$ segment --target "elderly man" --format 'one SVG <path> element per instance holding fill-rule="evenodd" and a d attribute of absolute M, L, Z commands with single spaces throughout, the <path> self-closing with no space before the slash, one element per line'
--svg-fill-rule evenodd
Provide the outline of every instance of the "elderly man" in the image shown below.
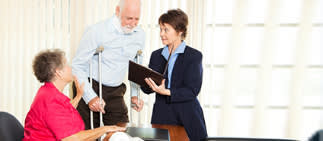
<path fill-rule="evenodd" d="M 99 111 L 103 112 L 103 121 L 105 125 L 114 125 L 125 126 L 128 121 L 128 110 L 124 101 L 123 97 L 126 91 L 126 86 L 123 82 L 128 68 L 128 60 L 136 60 L 136 55 L 139 50 L 143 50 L 145 41 L 145 33 L 141 28 L 137 26 L 139 21 L 141 4 L 140 0 L 120 0 L 114 15 L 110 18 L 87 28 L 81 40 L 75 56 L 72 62 L 72 68 L 73 74 L 77 76 L 81 83 L 85 82 L 83 100 L 81 100 L 77 109 L 80 113 L 88 130 L 90 127 L 90 110 L 94 111 L 94 125 L 95 127 L 99 126 Z M 99 80 L 98 65 L 98 55 L 94 55 L 96 50 L 99 46 L 103 46 L 104 50 L 102 53 L 102 96 L 103 98 L 102 105 L 99 104 L 98 90 L 99 86 L 98 82 Z M 135 84 L 131 84 L 131 102 L 137 106 L 132 107 L 139 112 L 142 108 L 143 104 L 143 100 L 137 100 L 136 96 L 137 90 Z M 93 87 L 90 86 L 89 79 L 89 64 L 90 60 L 92 64 Z"/>

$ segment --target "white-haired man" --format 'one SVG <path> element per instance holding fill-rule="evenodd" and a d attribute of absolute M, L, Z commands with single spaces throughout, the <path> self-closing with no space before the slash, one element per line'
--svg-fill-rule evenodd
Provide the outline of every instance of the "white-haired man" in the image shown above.
<path fill-rule="evenodd" d="M 138 51 L 144 49 L 145 37 L 145 33 L 138 25 L 140 14 L 141 3 L 140 0 L 121 0 L 116 8 L 115 15 L 104 21 L 91 26 L 86 29 L 81 40 L 75 56 L 72 62 L 72 70 L 74 75 L 76 75 L 81 83 L 85 82 L 83 100 L 81 100 L 77 109 L 80 113 L 86 125 L 86 129 L 90 128 L 90 110 L 94 111 L 94 125 L 95 127 L 99 126 L 99 111 L 103 112 L 103 121 L 105 125 L 114 125 L 125 126 L 128 121 L 128 110 L 125 104 L 123 97 L 126 91 L 126 87 L 123 82 L 128 68 L 128 60 L 134 60 Z M 104 50 L 102 53 L 102 81 L 103 85 L 102 89 L 103 105 L 99 104 L 98 90 L 99 86 L 98 81 L 98 55 L 94 55 L 96 50 L 99 46 L 103 46 Z M 136 96 L 137 90 L 135 85 L 131 83 L 131 102 L 137 106 L 132 107 L 139 112 L 143 106 L 143 100 L 138 100 Z M 89 61 L 92 62 L 93 89 L 90 85 L 89 80 Z"/>

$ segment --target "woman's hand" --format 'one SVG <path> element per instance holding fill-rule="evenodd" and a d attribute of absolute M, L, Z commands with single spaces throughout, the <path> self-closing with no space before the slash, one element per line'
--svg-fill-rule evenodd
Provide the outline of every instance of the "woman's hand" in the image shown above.
<path fill-rule="evenodd" d="M 83 90 L 84 84 L 84 82 L 80 85 L 76 76 L 74 74 L 73 77 L 74 80 L 77 93 L 76 97 L 77 96 L 82 97 L 84 93 L 84 88 Z"/>
<path fill-rule="evenodd" d="M 104 126 L 104 127 L 107 133 L 108 132 L 119 132 L 127 130 L 125 129 L 127 128 L 123 127 L 112 125 L 114 126 Z"/>
<path fill-rule="evenodd" d="M 121 127 L 121 128 L 125 128 L 124 129 L 117 131 L 108 131 L 110 132 L 106 133 L 106 138 L 105 136 L 104 141 L 109 141 L 111 137 L 115 132 L 124 131 L 127 129 L 125 127 Z M 113 128 L 117 129 L 116 128 L 120 129 L 120 126 L 103 126 L 109 130 L 113 129 Z"/>
<path fill-rule="evenodd" d="M 83 88 L 84 86 L 84 82 L 80 85 L 78 81 L 76 76 L 73 75 L 73 80 L 74 78 L 75 85 L 77 92 L 77 94 L 75 98 L 71 100 L 71 104 L 72 104 L 74 108 L 77 108 L 78 104 L 82 97 L 84 92 Z"/>
<path fill-rule="evenodd" d="M 165 88 L 165 79 L 163 79 L 161 85 L 158 86 L 151 78 L 145 78 L 145 81 L 149 86 L 152 90 L 162 95 L 166 95 L 169 96 L 171 95 L 170 90 Z"/>
<path fill-rule="evenodd" d="M 125 131 L 126 129 L 125 127 L 113 126 L 101 126 L 103 127 L 94 128 L 96 129 L 83 130 L 70 136 L 63 138 L 62 141 L 74 141 L 93 140 L 97 139 L 103 135 L 107 133 L 109 137 L 110 136 L 111 136 L 113 132 Z"/>

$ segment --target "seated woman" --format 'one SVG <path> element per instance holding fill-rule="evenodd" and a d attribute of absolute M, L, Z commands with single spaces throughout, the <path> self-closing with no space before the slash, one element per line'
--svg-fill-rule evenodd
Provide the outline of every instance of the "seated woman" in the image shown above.
<path fill-rule="evenodd" d="M 85 84 L 80 85 L 75 77 L 72 76 L 71 68 L 68 64 L 64 52 L 57 49 L 42 51 L 37 55 L 33 61 L 33 71 L 37 79 L 42 83 L 44 82 L 44 85 L 40 87 L 36 95 L 25 120 L 24 135 L 24 141 L 31 140 L 93 140 L 98 138 L 107 132 L 124 131 L 126 128 L 115 126 L 105 126 L 90 130 L 84 130 L 84 124 L 82 119 L 76 108 L 83 94 L 83 85 Z M 77 95 L 71 102 L 70 99 L 62 93 L 65 86 L 75 79 L 77 90 Z"/>

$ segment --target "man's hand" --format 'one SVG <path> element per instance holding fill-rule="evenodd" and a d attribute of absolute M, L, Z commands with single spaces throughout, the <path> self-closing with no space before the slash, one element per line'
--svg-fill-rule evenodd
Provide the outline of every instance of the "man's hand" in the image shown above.
<path fill-rule="evenodd" d="M 132 108 L 136 110 L 138 112 L 140 112 L 142 110 L 144 102 L 142 102 L 144 101 L 140 99 L 138 103 L 138 99 L 137 96 L 132 96 L 131 99 L 131 103 L 135 105 L 136 106 L 132 106 Z"/>
<path fill-rule="evenodd" d="M 105 114 L 105 112 L 104 108 L 106 104 L 105 104 L 104 100 L 101 101 L 101 105 L 100 102 L 100 101 L 99 97 L 96 97 L 91 100 L 90 101 L 88 104 L 88 105 L 90 109 L 91 110 L 97 112 L 103 112 L 101 113 Z"/>

